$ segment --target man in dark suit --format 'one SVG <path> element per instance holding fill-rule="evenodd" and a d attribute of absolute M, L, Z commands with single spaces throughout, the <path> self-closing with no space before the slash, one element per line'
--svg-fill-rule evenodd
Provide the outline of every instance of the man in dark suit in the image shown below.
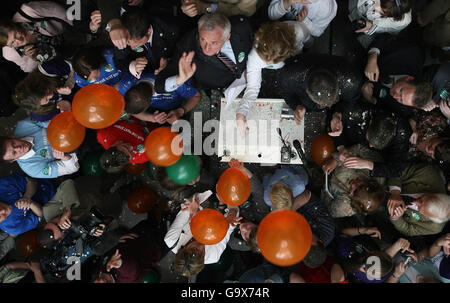
<path fill-rule="evenodd" d="M 339 101 L 353 101 L 358 99 L 360 95 L 360 89 L 363 81 L 362 74 L 357 67 L 353 65 L 344 58 L 336 56 L 320 54 L 302 54 L 289 60 L 283 68 L 280 73 L 281 93 L 285 101 L 294 111 L 294 118 L 298 125 L 307 111 L 325 111 Z"/>
<path fill-rule="evenodd" d="M 246 68 L 247 58 L 252 46 L 253 33 L 249 22 L 243 17 L 231 17 L 230 19 L 220 14 L 205 14 L 199 19 L 198 28 L 187 33 L 177 46 L 177 51 L 171 63 L 157 76 L 155 88 L 157 93 L 163 93 L 172 92 L 189 78 L 177 76 L 179 60 L 188 53 L 195 53 L 192 64 L 193 86 L 204 89 L 220 89 L 225 88 L 230 85 L 233 81 L 241 77 Z"/>
<path fill-rule="evenodd" d="M 127 29 L 128 33 L 127 45 L 124 49 L 115 48 L 114 53 L 114 60 L 116 67 L 123 71 L 128 71 L 135 77 L 139 78 L 142 72 L 155 72 L 155 75 L 167 65 L 167 61 L 171 56 L 178 37 L 178 31 L 176 27 L 168 24 L 160 19 L 155 17 L 151 17 L 143 10 L 134 10 L 124 14 L 121 19 L 122 25 Z"/>

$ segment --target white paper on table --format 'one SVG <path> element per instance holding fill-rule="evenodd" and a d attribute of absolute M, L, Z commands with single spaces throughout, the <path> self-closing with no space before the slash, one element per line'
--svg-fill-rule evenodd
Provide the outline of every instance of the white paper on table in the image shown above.
<path fill-rule="evenodd" d="M 304 128 L 303 124 L 298 126 L 293 119 L 282 118 L 282 110 L 286 105 L 283 99 L 256 99 L 247 116 L 247 120 L 249 127 L 248 133 L 243 140 L 236 127 L 236 123 L 235 119 L 238 106 L 241 99 L 238 98 L 227 104 L 225 98 L 222 98 L 221 103 L 219 134 L 217 149 L 218 156 L 221 157 L 221 162 L 227 162 L 234 158 L 242 162 L 251 163 L 271 164 L 270 165 L 281 163 L 281 148 L 282 144 L 277 131 L 278 126 L 282 130 L 283 138 L 291 144 L 296 138 L 302 145 L 304 138 Z M 301 160 L 298 155 L 289 164 L 302 164 Z M 297 154 L 295 150 L 292 151 Z"/>
<path fill-rule="evenodd" d="M 227 104 L 226 107 L 228 107 L 239 95 L 246 87 L 247 84 L 243 72 L 242 76 L 234 81 L 230 85 L 224 92 L 225 99 Z"/>

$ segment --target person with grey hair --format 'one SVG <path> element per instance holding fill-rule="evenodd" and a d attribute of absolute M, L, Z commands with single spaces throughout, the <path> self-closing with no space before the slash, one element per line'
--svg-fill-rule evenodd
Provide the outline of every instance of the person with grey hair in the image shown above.
<path fill-rule="evenodd" d="M 396 203 L 396 201 L 389 201 L 387 205 L 391 221 L 395 228 L 401 233 L 408 236 L 431 235 L 440 233 L 443 229 L 447 221 L 450 220 L 450 196 L 445 194 L 429 193 L 422 193 L 414 195 L 403 196 L 404 203 Z"/>
<path fill-rule="evenodd" d="M 188 32 L 178 44 L 174 58 L 168 66 L 157 75 L 155 87 L 157 93 L 167 93 L 172 92 L 192 77 L 193 85 L 198 88 L 207 89 L 222 89 L 227 87 L 235 80 L 240 78 L 246 68 L 247 58 L 252 47 L 253 33 L 251 26 L 247 19 L 243 17 L 233 17 L 229 18 L 217 13 L 212 14 L 206 14 L 201 17 L 198 22 L 198 27 Z"/>

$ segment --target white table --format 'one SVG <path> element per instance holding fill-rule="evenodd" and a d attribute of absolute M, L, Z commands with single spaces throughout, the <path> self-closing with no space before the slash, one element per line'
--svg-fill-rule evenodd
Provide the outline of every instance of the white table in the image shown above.
<path fill-rule="evenodd" d="M 234 158 L 242 162 L 268 164 L 302 164 L 301 160 L 292 144 L 295 139 L 299 140 L 303 148 L 304 140 L 304 123 L 297 125 L 293 118 L 293 112 L 286 104 L 283 99 L 257 99 L 253 105 L 247 116 L 247 122 L 249 129 L 246 134 L 245 138 L 242 138 L 236 125 L 236 109 L 240 99 L 237 99 L 228 104 L 222 98 L 221 103 L 218 148 L 217 152 L 222 162 L 227 162 Z M 281 129 L 283 137 L 290 146 L 295 156 L 289 163 L 281 162 L 281 149 L 283 145 L 277 131 L 278 126 Z"/>

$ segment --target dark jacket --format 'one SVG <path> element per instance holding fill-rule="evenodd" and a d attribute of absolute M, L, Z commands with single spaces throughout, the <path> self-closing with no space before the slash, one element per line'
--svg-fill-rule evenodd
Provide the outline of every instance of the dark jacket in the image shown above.
<path fill-rule="evenodd" d="M 414 27 L 410 27 L 400 32 L 398 35 L 393 35 L 386 33 L 376 35 L 373 41 L 369 47 L 369 49 L 375 48 L 380 51 L 378 58 L 378 64 L 380 72 L 380 79 L 390 75 L 410 75 L 414 77 L 419 77 L 421 73 L 422 67 L 425 61 L 425 53 L 424 48 L 420 39 L 420 30 Z"/>
<path fill-rule="evenodd" d="M 370 123 L 370 121 L 376 109 L 374 105 L 361 98 L 360 100 L 353 102 L 338 102 L 332 109 L 332 113 L 339 113 L 343 114 L 341 119 L 343 126 L 343 130 L 340 136 L 336 137 L 332 137 L 334 143 L 336 147 L 343 145 L 347 148 L 359 143 L 366 142 L 366 133 Z M 330 127 L 330 121 L 327 121 L 327 126 Z M 330 132 L 331 128 L 326 131 Z"/>
<path fill-rule="evenodd" d="M 333 108 L 333 112 L 340 112 L 342 116 L 343 131 L 339 137 L 332 137 L 335 146 L 343 145 L 349 147 L 359 143 L 369 147 L 366 135 L 368 128 L 373 117 L 387 112 L 378 109 L 370 103 L 362 100 L 356 102 L 347 102 L 339 103 Z M 399 177 L 400 172 L 406 167 L 406 158 L 409 148 L 409 139 L 412 133 L 411 128 L 407 120 L 393 114 L 394 118 L 397 122 L 397 128 L 396 135 L 383 150 L 377 150 L 383 158 L 385 162 L 374 162 L 374 167 L 370 174 L 373 177 L 390 177 L 394 178 Z"/>
<path fill-rule="evenodd" d="M 141 281 L 152 267 L 157 262 L 161 259 L 161 249 L 157 243 L 148 235 L 142 235 L 136 239 L 129 239 L 117 246 L 108 254 L 109 258 L 115 253 L 116 249 L 118 249 L 122 259 L 122 266 L 113 270 L 117 283 L 136 283 Z"/>
<path fill-rule="evenodd" d="M 441 99 L 440 94 L 442 90 L 446 89 L 450 92 L 450 62 L 446 62 L 441 64 L 435 64 L 426 66 L 423 68 L 422 77 L 423 80 L 428 82 L 432 84 L 433 90 L 433 99 L 435 103 L 439 104 Z"/>
<path fill-rule="evenodd" d="M 280 73 L 281 93 L 286 103 L 294 110 L 299 105 L 303 105 L 307 111 L 323 111 L 306 93 L 307 81 L 307 75 L 311 69 L 318 69 L 325 68 L 337 75 L 339 90 L 339 101 L 350 101 L 358 99 L 360 95 L 360 91 L 363 81 L 363 75 L 360 69 L 350 63 L 343 57 L 321 54 L 302 54 L 288 60 Z"/>
<path fill-rule="evenodd" d="M 382 150 L 380 152 L 385 162 L 383 163 L 379 162 L 375 162 L 373 169 L 370 173 L 372 177 L 398 177 L 402 170 L 406 167 L 407 161 L 406 156 L 408 152 L 410 144 L 409 139 L 412 133 L 412 131 L 408 121 L 400 117 L 396 117 L 397 119 L 397 129 L 395 137 L 391 140 L 387 146 Z"/>
<path fill-rule="evenodd" d="M 390 91 L 390 87 L 389 87 L 379 81 L 374 84 L 373 92 L 373 96 L 376 100 L 376 106 L 377 108 L 386 112 L 391 112 L 405 119 L 413 119 L 421 109 L 399 103 L 396 99 L 391 96 Z M 392 83 L 391 79 L 389 83 Z"/>
<path fill-rule="evenodd" d="M 224 88 L 230 85 L 236 79 L 240 78 L 246 67 L 248 55 L 252 47 L 253 37 L 253 32 L 250 24 L 246 18 L 238 16 L 229 18 L 231 25 L 231 34 L 230 41 L 236 60 L 236 73 L 231 72 L 216 56 L 208 56 L 204 55 L 199 43 L 198 30 L 196 28 L 187 33 L 181 41 L 177 45 L 177 49 L 172 61 L 156 78 L 155 88 L 157 93 L 165 93 L 165 82 L 167 78 L 178 74 L 178 62 L 183 52 L 195 51 L 195 55 L 193 61 L 196 65 L 196 72 L 192 78 L 194 87 L 206 89 L 219 88 Z"/>
<path fill-rule="evenodd" d="M 178 39 L 178 31 L 176 27 L 167 23 L 160 19 L 155 17 L 151 17 L 151 24 L 153 33 L 152 36 L 152 44 L 146 43 L 143 47 L 143 52 L 137 52 L 133 50 L 128 45 L 125 49 L 119 50 L 118 48 L 114 48 L 114 62 L 117 68 L 124 72 L 129 72 L 129 64 L 137 58 L 142 57 L 146 57 L 149 62 L 143 72 L 153 72 L 154 70 L 159 68 L 161 58 L 169 59 L 172 55 L 176 42 Z M 149 53 L 147 47 L 151 48 Z"/>

